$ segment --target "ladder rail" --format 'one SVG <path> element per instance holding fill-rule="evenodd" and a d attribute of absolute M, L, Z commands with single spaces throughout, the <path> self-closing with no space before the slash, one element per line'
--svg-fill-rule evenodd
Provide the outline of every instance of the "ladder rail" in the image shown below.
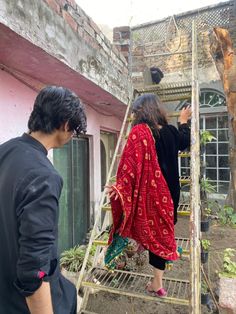
<path fill-rule="evenodd" d="M 90 238 L 85 255 L 82 267 L 81 268 L 79 277 L 76 286 L 77 291 L 79 291 L 82 281 L 87 263 L 88 261 L 89 255 L 98 226 L 100 221 L 101 215 L 102 210 L 101 210 L 104 203 L 106 197 L 106 193 L 105 188 L 102 193 L 102 194 L 99 206 L 98 211 L 96 214 L 96 218 L 94 224 L 90 237 Z M 123 135 L 127 121 L 128 116 L 131 106 L 131 104 L 133 100 L 133 88 L 130 94 L 130 98 L 127 107 L 125 115 L 121 128 L 117 143 L 109 171 L 107 176 L 106 185 L 108 185 L 110 180 L 111 175 L 116 161 L 116 156 L 122 140 Z"/>
<path fill-rule="evenodd" d="M 197 314 L 201 313 L 200 290 L 200 220 L 200 191 L 199 187 L 200 173 L 200 154 L 199 156 L 200 149 L 199 126 L 199 96 L 198 73 L 198 65 L 197 42 L 197 34 L 195 21 L 192 22 L 192 101 L 191 138 L 191 157 L 190 161 L 191 177 L 190 202 L 190 265 L 191 272 L 190 279 L 190 287 L 191 291 L 190 296 L 190 314 Z"/>
<path fill-rule="evenodd" d="M 191 138 L 191 150 L 190 154 L 191 160 L 191 174 L 190 178 L 181 178 L 187 182 L 191 181 L 190 198 L 190 206 L 186 210 L 187 203 L 183 209 L 185 214 L 190 214 L 189 240 L 186 238 L 179 238 L 182 247 L 185 242 L 184 253 L 190 252 L 190 281 L 164 278 L 164 281 L 170 291 L 170 295 L 169 300 L 165 299 L 162 301 L 166 302 L 185 305 L 189 305 L 189 313 L 193 314 L 197 314 L 201 313 L 200 293 L 200 281 L 201 277 L 200 266 L 200 189 L 199 185 L 200 173 L 200 157 L 199 153 L 200 149 L 199 126 L 199 93 L 198 74 L 197 35 L 195 20 L 192 24 L 192 82 L 186 87 L 191 88 L 192 101 Z M 121 271 L 121 273 L 116 275 L 119 282 L 116 285 L 115 280 L 111 281 L 110 277 L 111 273 L 107 272 L 103 279 L 99 275 L 95 280 L 102 279 L 103 285 L 97 282 L 83 280 L 84 275 L 92 244 L 97 242 L 98 247 L 107 244 L 101 239 L 96 238 L 96 235 L 101 233 L 105 227 L 106 218 L 109 213 L 108 207 L 105 203 L 106 197 L 105 189 L 102 193 L 101 198 L 93 227 L 84 260 L 76 287 L 78 291 L 82 284 L 89 293 L 90 288 L 133 297 L 141 297 L 139 291 L 137 282 L 133 287 L 137 292 L 129 290 L 130 281 L 134 279 L 139 279 L 143 276 L 149 276 L 145 274 L 135 274 L 131 272 Z M 111 182 L 112 174 L 124 133 L 128 120 L 128 116 L 135 93 L 132 89 L 134 95 L 129 100 L 112 161 L 107 178 L 106 185 Z M 171 87 L 176 91 L 168 94 L 168 86 L 138 90 L 137 94 L 148 92 L 160 93 L 162 97 L 176 97 L 176 99 L 180 97 L 184 97 L 185 87 L 180 84 L 175 84 Z M 101 229 L 99 224 L 103 207 L 106 207 L 106 213 L 104 222 Z M 187 152 L 181 157 L 189 157 Z M 179 295 L 183 289 L 183 295 L 180 299 Z M 148 300 L 152 300 L 150 296 L 144 297 Z M 127 129 L 128 131 L 132 123 L 129 123 Z M 174 116 L 178 116 L 178 114 L 171 114 Z M 93 267 L 96 267 L 96 260 Z M 179 95 L 178 97 L 174 93 Z"/>

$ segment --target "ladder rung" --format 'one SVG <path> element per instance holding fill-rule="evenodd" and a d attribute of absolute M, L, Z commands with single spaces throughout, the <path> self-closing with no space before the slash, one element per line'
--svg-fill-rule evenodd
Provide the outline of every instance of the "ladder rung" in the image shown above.
<path fill-rule="evenodd" d="M 166 115 L 169 117 L 179 117 L 180 113 L 181 112 L 171 112 Z"/>
<path fill-rule="evenodd" d="M 177 211 L 178 215 L 181 216 L 189 216 L 190 214 L 190 205 L 186 203 L 182 203 L 184 204 L 179 204 Z"/>
<path fill-rule="evenodd" d="M 190 156 L 190 152 L 181 152 L 177 155 L 181 158 L 191 157 Z"/>
<path fill-rule="evenodd" d="M 156 85 L 147 85 L 143 88 L 138 90 L 138 93 L 156 92 L 160 92 L 159 93 L 164 91 L 166 92 L 175 90 L 188 89 L 189 89 L 190 92 L 192 88 L 192 82 L 188 81 L 184 82 L 172 83 L 167 83 Z"/>
<path fill-rule="evenodd" d="M 175 238 L 175 239 L 177 243 L 177 247 L 181 247 L 183 251 L 184 256 L 185 255 L 189 255 L 189 239 L 187 238 L 182 238 L 179 237 Z M 102 240 L 102 239 L 100 240 L 95 240 L 92 242 L 96 245 L 101 246 L 106 246 L 108 245 L 108 241 Z"/>
<path fill-rule="evenodd" d="M 191 96 L 191 94 L 175 94 L 177 95 L 173 95 L 167 96 L 169 95 L 163 96 L 165 95 L 160 95 L 160 98 L 162 102 L 165 102 L 176 101 L 189 99 Z"/>
<path fill-rule="evenodd" d="M 188 176 L 182 176 L 179 178 L 180 184 L 189 184 L 191 181 L 190 177 Z"/>
<path fill-rule="evenodd" d="M 168 303 L 184 305 L 189 305 L 189 281 L 180 279 L 170 278 L 163 278 L 163 284 L 167 291 L 167 297 L 162 298 L 158 298 L 152 295 L 146 293 L 145 288 L 147 283 L 152 280 L 153 276 L 147 274 L 143 274 L 125 271 L 115 270 L 111 272 L 101 268 L 95 267 L 91 271 L 86 280 L 82 282 L 82 285 L 86 287 L 92 287 L 92 288 L 112 293 L 134 297 L 161 302 Z"/>
<path fill-rule="evenodd" d="M 134 118 L 132 117 L 130 117 L 126 119 L 128 120 L 126 121 L 130 122 L 134 121 Z"/>
<path fill-rule="evenodd" d="M 112 176 L 112 178 L 111 176 L 109 181 L 112 182 L 116 182 L 116 176 Z"/>
<path fill-rule="evenodd" d="M 108 245 L 108 241 L 100 240 L 95 240 L 92 242 L 96 245 L 101 246 L 107 246 Z"/>
<path fill-rule="evenodd" d="M 103 211 L 110 211 L 111 210 L 111 206 L 109 203 L 108 205 L 104 205 L 102 208 Z"/>
<path fill-rule="evenodd" d="M 176 237 L 175 239 L 177 243 L 177 247 L 181 247 L 182 249 L 183 255 L 189 255 L 190 253 L 190 239 L 188 238 L 184 238 Z"/>

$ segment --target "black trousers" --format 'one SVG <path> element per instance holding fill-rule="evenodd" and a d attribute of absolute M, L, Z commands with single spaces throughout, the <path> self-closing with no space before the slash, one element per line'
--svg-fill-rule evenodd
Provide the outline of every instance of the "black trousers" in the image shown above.
<path fill-rule="evenodd" d="M 149 252 L 149 264 L 154 267 L 160 270 L 165 270 L 165 266 L 166 260 L 156 255 L 150 251 Z"/>

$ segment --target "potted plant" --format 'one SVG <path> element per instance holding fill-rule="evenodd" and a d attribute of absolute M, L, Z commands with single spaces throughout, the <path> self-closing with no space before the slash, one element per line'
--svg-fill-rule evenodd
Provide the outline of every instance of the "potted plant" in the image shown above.
<path fill-rule="evenodd" d="M 80 245 L 82 246 L 76 246 L 68 250 L 64 251 L 61 255 L 60 261 L 61 271 L 64 276 L 73 283 L 76 284 L 78 279 L 79 273 L 82 266 L 86 251 L 86 246 L 84 245 Z M 92 266 L 92 262 L 90 259 L 88 262 L 88 266 Z M 90 249 L 94 251 L 94 248 Z"/>
<path fill-rule="evenodd" d="M 223 257 L 223 268 L 221 272 L 219 274 L 220 279 L 219 280 L 219 305 L 223 308 L 230 310 L 230 312 L 235 313 L 236 311 L 236 301 L 235 297 L 236 285 L 236 261 L 233 261 L 234 255 L 235 257 L 236 250 L 231 248 L 228 248 L 224 250 Z"/>
<path fill-rule="evenodd" d="M 201 261 L 203 264 L 207 262 L 208 260 L 208 256 L 210 244 L 210 241 L 206 239 L 202 239 L 201 242 Z"/>
<path fill-rule="evenodd" d="M 210 300 L 210 296 L 207 285 L 206 285 L 205 281 L 202 281 L 201 284 L 201 303 L 202 305 L 206 305 L 209 304 Z"/>
<path fill-rule="evenodd" d="M 201 232 L 206 232 L 209 230 L 210 224 L 210 218 L 211 210 L 209 206 L 208 199 L 208 194 L 215 192 L 215 188 L 209 181 L 209 179 L 205 178 L 204 177 L 206 165 L 206 163 L 202 159 L 200 170 L 200 178 L 201 176 L 200 185 L 200 191 L 201 207 L 200 205 L 201 213 Z M 201 150 L 201 154 L 204 155 L 205 153 L 206 148 L 206 144 L 211 142 L 212 140 L 216 140 L 216 139 L 210 132 L 205 130 L 206 131 L 201 131 L 200 138 Z"/>
<path fill-rule="evenodd" d="M 133 257 L 137 252 L 138 248 L 138 246 L 137 242 L 131 239 L 130 239 L 128 244 L 124 251 L 128 257 L 129 258 Z"/>
<path fill-rule="evenodd" d="M 201 214 L 201 232 L 205 232 L 209 231 L 210 225 L 210 221 L 211 209 L 208 207 L 204 207 L 206 208 L 202 209 Z"/>
<path fill-rule="evenodd" d="M 210 206 L 211 202 L 208 199 L 208 195 L 215 192 L 215 186 L 212 185 L 207 178 L 205 179 L 202 178 L 200 182 L 200 189 L 201 207 L 200 205 L 201 213 L 201 232 L 205 232 L 209 231 L 210 222 L 211 214 L 211 210 Z"/>
<path fill-rule="evenodd" d="M 126 257 L 123 253 L 121 254 L 120 254 L 118 258 L 117 257 L 115 264 L 116 262 L 116 266 L 115 268 L 119 270 L 123 270 L 126 266 Z"/>

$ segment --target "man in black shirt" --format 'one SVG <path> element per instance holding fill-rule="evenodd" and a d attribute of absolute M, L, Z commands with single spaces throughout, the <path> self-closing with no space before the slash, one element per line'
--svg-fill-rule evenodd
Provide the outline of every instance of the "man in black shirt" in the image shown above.
<path fill-rule="evenodd" d="M 70 140 L 73 135 L 78 135 L 82 132 L 86 132 L 86 118 L 83 107 L 78 97 L 69 90 L 61 87 L 50 86 L 43 89 L 38 95 L 35 101 L 33 110 L 28 121 L 29 132 L 20 137 L 10 140 L 0 146 L 0 246 L 1 250 L 0 263 L 0 314 L 72 314 L 76 313 L 76 288 L 60 274 L 59 261 L 57 253 L 58 227 L 58 218 L 59 214 L 58 203 L 63 183 L 61 178 L 47 157 L 48 150 L 62 146 Z"/>

